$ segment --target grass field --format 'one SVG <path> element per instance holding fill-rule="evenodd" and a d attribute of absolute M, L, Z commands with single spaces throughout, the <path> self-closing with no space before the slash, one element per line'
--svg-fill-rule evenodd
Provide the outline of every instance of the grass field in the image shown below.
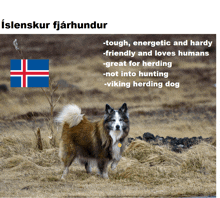
<path fill-rule="evenodd" d="M 168 147 L 161 147 L 137 140 L 131 143 L 124 153 L 115 171 L 109 170 L 109 180 L 102 179 L 94 172 L 88 175 L 83 168 L 77 164 L 72 165 L 66 181 L 61 181 L 62 166 L 58 156 L 58 147 L 61 129 L 56 126 L 56 147 L 51 147 L 48 137 L 50 133 L 48 122 L 50 111 L 50 106 L 41 88 L 10 88 L 10 59 L 20 59 L 19 55 L 14 49 L 12 42 L 16 37 L 26 58 L 50 58 L 50 77 L 53 84 L 61 83 L 54 95 L 55 99 L 61 96 L 54 110 L 55 116 L 65 104 L 74 103 L 82 108 L 82 113 L 86 114 L 90 120 L 99 120 L 103 115 L 106 102 L 114 108 L 119 108 L 125 101 L 128 105 L 131 125 L 129 137 L 142 136 L 146 131 L 163 137 L 170 136 L 178 138 L 200 136 L 204 138 L 212 136 L 215 141 L 216 131 L 216 80 L 215 47 L 209 49 L 210 57 L 176 57 L 162 58 L 173 62 L 173 68 L 161 68 L 157 70 L 169 72 L 169 79 L 161 78 L 125 77 L 121 78 L 113 77 L 109 78 L 102 75 L 106 71 L 115 72 L 115 67 L 107 68 L 103 66 L 103 62 L 110 61 L 122 61 L 122 58 L 106 58 L 102 54 L 107 48 L 101 43 L 107 39 L 118 40 L 157 40 L 161 39 L 172 40 L 196 39 L 201 40 L 209 39 L 215 41 L 215 36 L 211 35 L 166 35 L 162 36 L 158 35 L 29 35 L 0 35 L 0 84 L 6 84 L 9 90 L 5 92 L 0 92 L 0 197 L 59 197 L 82 196 L 129 196 L 168 197 L 216 195 L 216 147 L 214 141 L 210 143 L 203 142 L 181 153 L 172 152 Z M 156 88 L 140 88 L 108 87 L 104 86 L 104 82 L 113 80 L 136 81 L 145 81 L 154 80 L 180 82 L 180 88 L 163 87 L 162 89 Z M 36 139 L 35 134 L 39 126 L 41 130 L 44 150 L 40 151 L 36 149 Z M 118 68 L 117 71 L 125 71 L 138 72 L 137 68 Z M 203 47 L 195 47 L 191 50 L 207 50 Z M 142 71 L 154 71 L 148 68 L 143 68 Z M 140 61 L 139 57 L 135 57 L 134 61 Z M 188 50 L 187 46 L 179 49 Z M 156 60 L 153 56 L 151 60 Z"/>

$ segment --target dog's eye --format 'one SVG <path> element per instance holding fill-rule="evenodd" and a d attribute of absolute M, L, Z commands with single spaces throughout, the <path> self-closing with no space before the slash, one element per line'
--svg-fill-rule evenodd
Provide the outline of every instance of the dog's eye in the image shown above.
<path fill-rule="evenodd" d="M 111 120 L 114 122 L 117 120 L 113 119 Z"/>
<path fill-rule="evenodd" d="M 125 121 L 122 119 L 118 120 L 121 121 Z"/>

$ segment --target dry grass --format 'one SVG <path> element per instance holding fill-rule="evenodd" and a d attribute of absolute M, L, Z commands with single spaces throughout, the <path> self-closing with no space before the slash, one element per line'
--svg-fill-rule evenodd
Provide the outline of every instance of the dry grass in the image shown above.
<path fill-rule="evenodd" d="M 3 184 L 0 196 L 26 196 L 28 191 L 32 197 L 40 195 L 44 197 L 48 195 L 65 196 L 69 195 L 82 196 L 144 196 L 181 196 L 204 195 L 214 195 L 216 184 L 216 148 L 210 144 L 203 142 L 182 153 L 177 153 L 170 151 L 168 147 L 157 146 L 138 140 L 131 143 L 124 154 L 115 171 L 109 170 L 109 180 L 104 180 L 94 173 L 87 174 L 83 167 L 76 164 L 70 167 L 70 172 L 65 182 L 61 181 L 60 177 L 62 173 L 62 167 L 58 155 L 58 148 L 45 149 L 41 151 L 36 150 L 32 144 L 35 142 L 23 142 L 18 139 L 6 137 L 0 141 L 3 142 L 4 147 L 1 147 L 1 153 L 6 153 L 1 159 L 0 169 L 2 173 L 0 179 Z M 11 184 L 7 181 L 14 181 Z M 10 190 L 5 190 L 10 187 Z M 94 194 L 91 194 L 91 189 Z"/>

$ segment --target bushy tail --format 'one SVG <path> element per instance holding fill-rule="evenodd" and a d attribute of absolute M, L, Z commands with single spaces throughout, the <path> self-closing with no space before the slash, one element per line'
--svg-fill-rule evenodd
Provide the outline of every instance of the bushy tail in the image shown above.
<path fill-rule="evenodd" d="M 70 105 L 66 105 L 59 114 L 57 118 L 56 117 L 55 121 L 62 124 L 63 125 L 64 123 L 68 123 L 69 125 L 69 127 L 71 127 L 75 126 L 79 124 L 83 118 L 83 115 L 85 114 L 81 114 L 81 110 L 77 105 L 73 104 L 68 104 Z"/>

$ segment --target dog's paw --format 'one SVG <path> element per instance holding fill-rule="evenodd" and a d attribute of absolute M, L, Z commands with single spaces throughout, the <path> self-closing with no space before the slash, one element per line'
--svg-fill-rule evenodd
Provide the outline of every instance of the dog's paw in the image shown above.
<path fill-rule="evenodd" d="M 64 176 L 62 176 L 60 180 L 63 181 L 65 181 L 66 180 Z"/>
<path fill-rule="evenodd" d="M 109 179 L 108 174 L 109 173 L 102 173 L 99 171 L 97 171 L 97 174 L 100 176 L 105 179 Z"/>
<path fill-rule="evenodd" d="M 104 179 L 109 179 L 108 174 L 109 173 L 103 173 L 102 176 Z"/>
<path fill-rule="evenodd" d="M 114 170 L 117 166 L 117 164 L 116 163 L 112 163 L 111 165 L 111 169 Z"/>

